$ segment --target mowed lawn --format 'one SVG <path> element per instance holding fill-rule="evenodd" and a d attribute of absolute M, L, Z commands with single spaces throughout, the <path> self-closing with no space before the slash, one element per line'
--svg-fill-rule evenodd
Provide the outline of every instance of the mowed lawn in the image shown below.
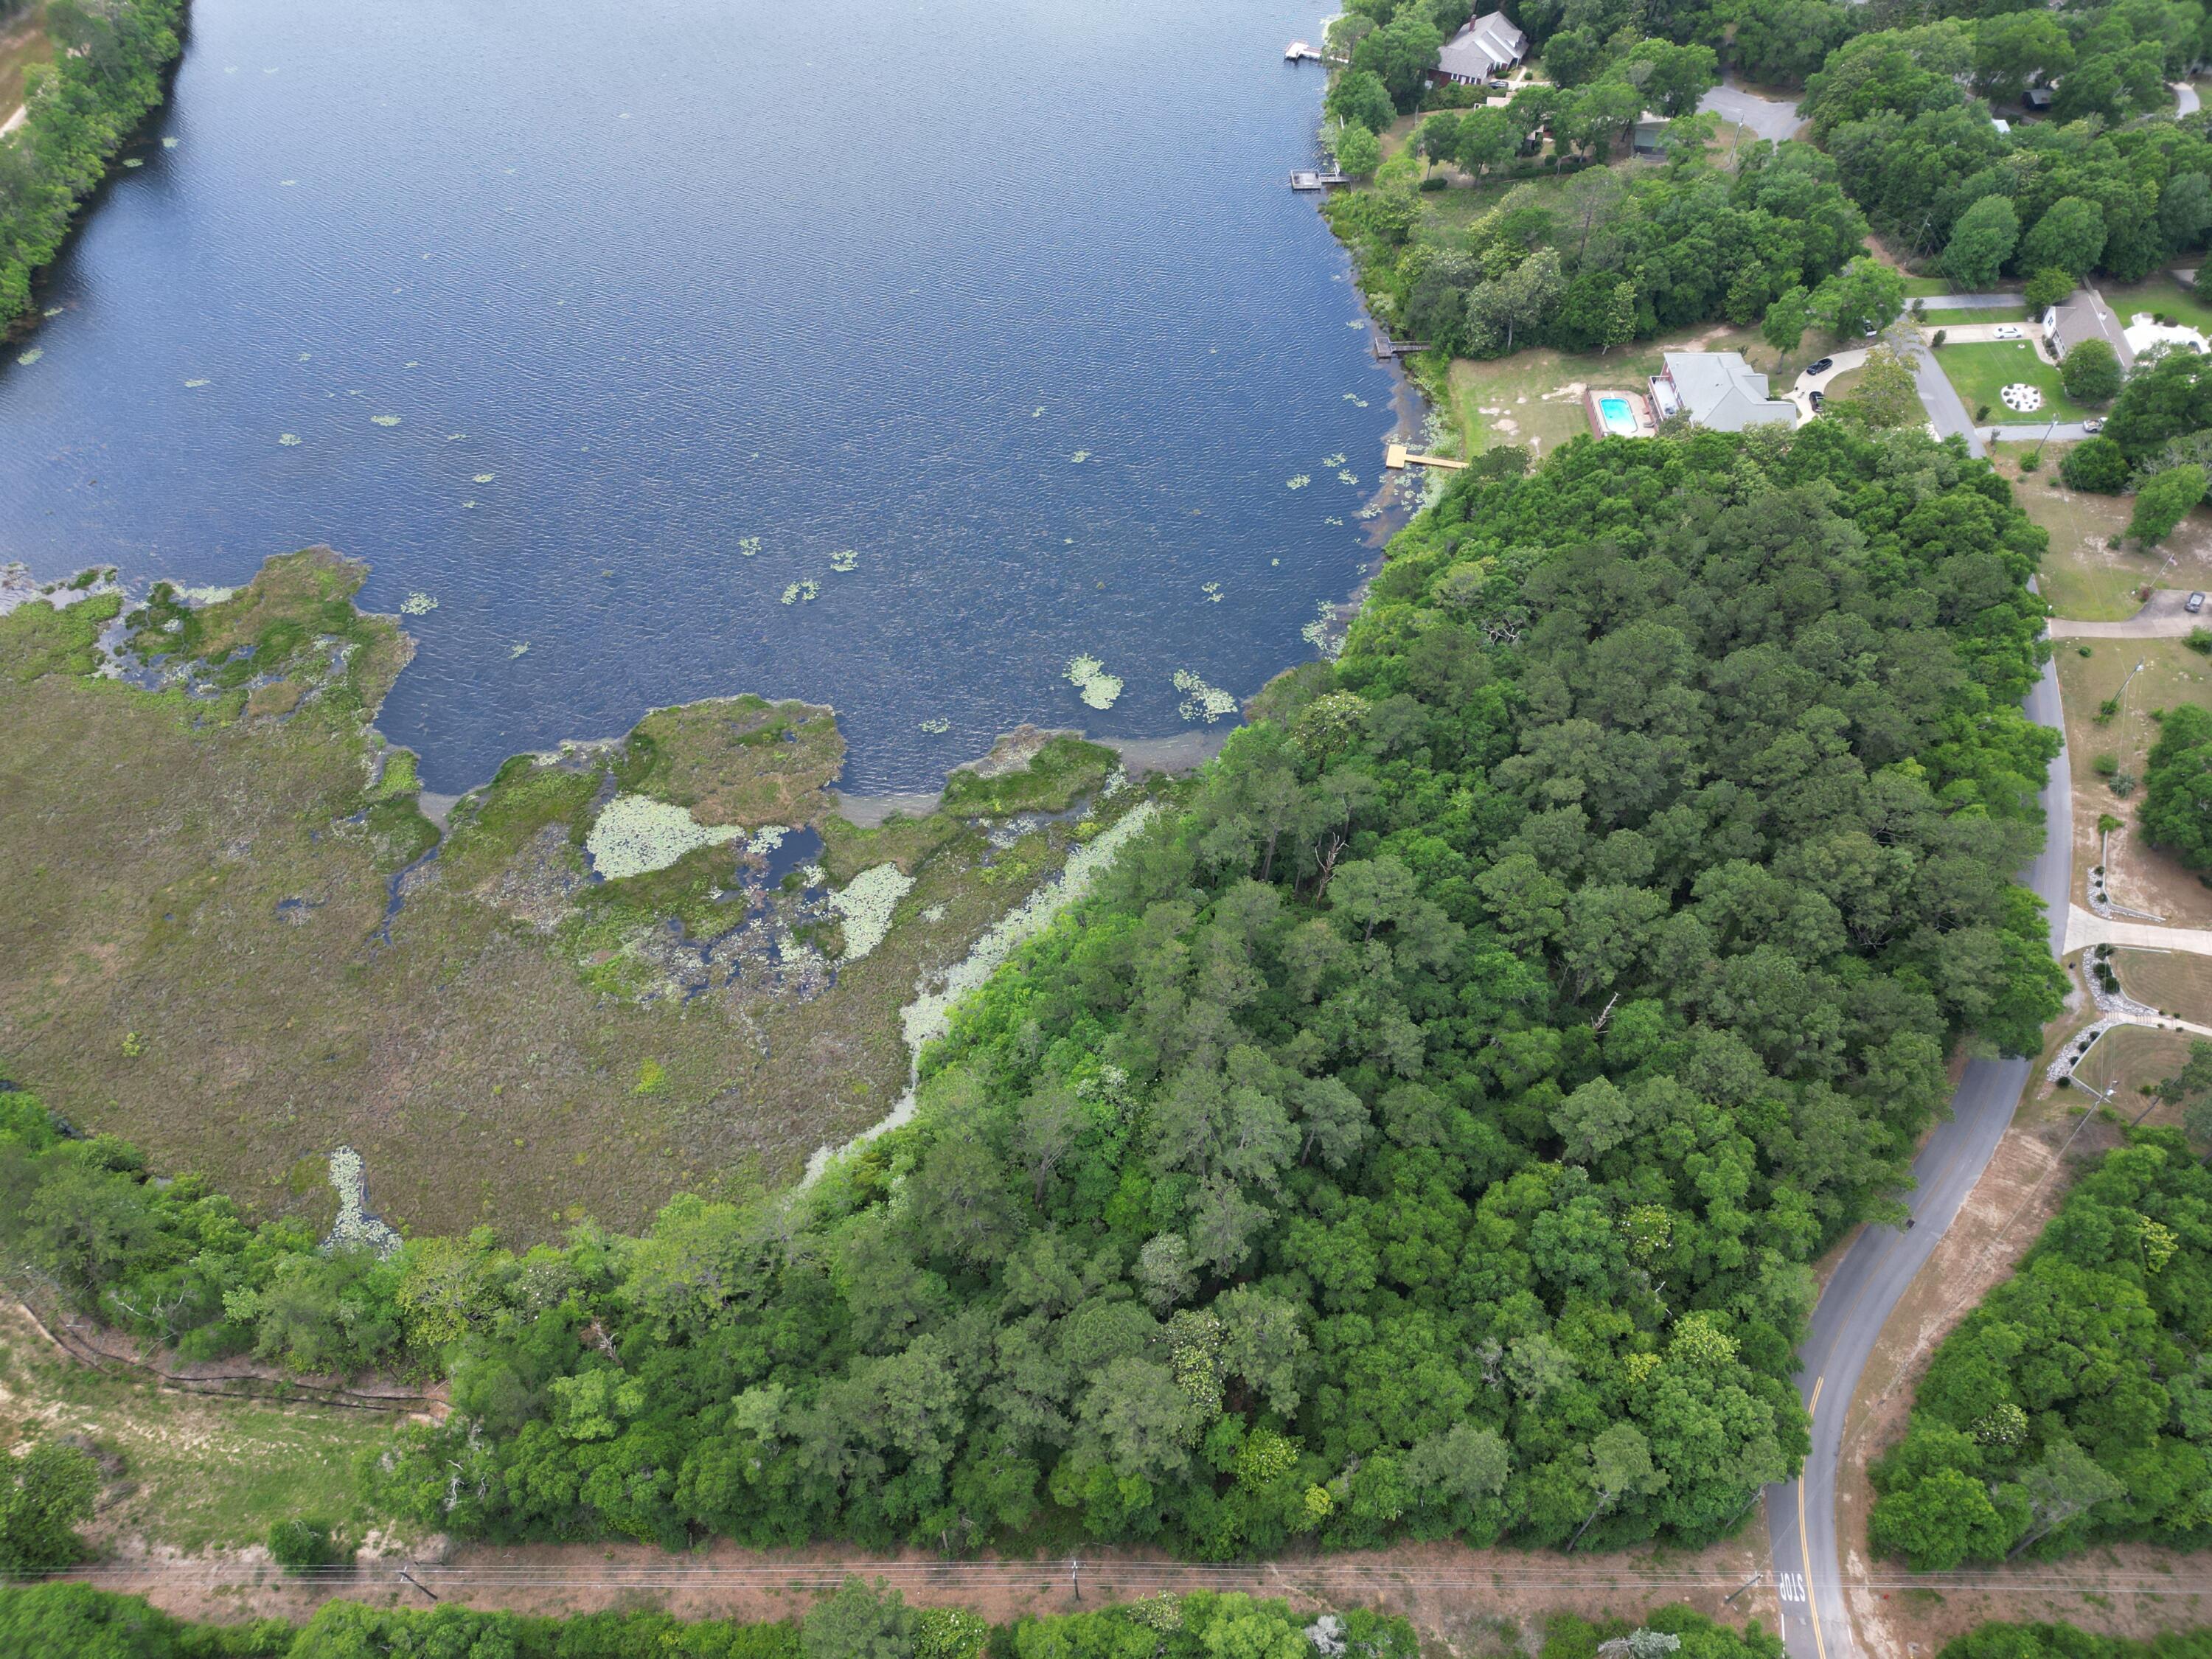
<path fill-rule="evenodd" d="M 1935 354 L 1973 416 L 1983 424 L 2024 424 L 2053 421 L 2073 422 L 2094 417 L 2099 411 L 2067 399 L 2057 369 L 2045 362 L 2027 342 L 1989 342 L 1943 347 Z M 2043 407 L 2023 415 L 2009 410 L 2000 396 L 2002 387 L 2021 381 L 2043 392 Z M 1984 404 L 1990 412 L 1984 417 L 1978 413 Z"/>
<path fill-rule="evenodd" d="M 1927 310 L 1919 319 L 1929 328 L 1968 325 L 1977 324 L 2024 323 L 2031 314 L 2024 303 L 2020 305 L 1974 308 L 1939 308 Z"/>
<path fill-rule="evenodd" d="M 2185 325 L 2212 335 L 2212 304 L 2186 291 L 2169 275 L 2161 274 L 2141 283 L 2124 285 L 2101 284 L 2100 290 L 2113 313 L 2124 326 L 2138 312 L 2164 316 Z"/>

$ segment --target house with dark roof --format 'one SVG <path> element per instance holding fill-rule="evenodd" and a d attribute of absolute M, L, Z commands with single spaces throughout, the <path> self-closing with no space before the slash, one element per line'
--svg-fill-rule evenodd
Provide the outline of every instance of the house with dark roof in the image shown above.
<path fill-rule="evenodd" d="M 1683 414 L 1698 425 L 1717 431 L 1735 432 L 1762 424 L 1796 425 L 1800 412 L 1793 402 L 1770 398 L 1768 376 L 1752 371 L 1740 352 L 1667 352 L 1662 355 L 1662 371 L 1650 380 L 1653 409 L 1662 421 Z"/>
<path fill-rule="evenodd" d="M 2092 289 L 2077 289 L 2067 301 L 2046 310 L 2039 324 L 2049 353 L 2055 361 L 2061 361 L 2074 345 L 2085 339 L 2099 339 L 2112 347 L 2124 368 L 2132 368 L 2136 354 L 2118 319 Z"/>
<path fill-rule="evenodd" d="M 1473 18 L 1440 49 L 1438 65 L 1429 72 L 1432 84 L 1480 84 L 1521 64 L 1528 56 L 1529 43 L 1525 33 L 1498 11 Z"/>

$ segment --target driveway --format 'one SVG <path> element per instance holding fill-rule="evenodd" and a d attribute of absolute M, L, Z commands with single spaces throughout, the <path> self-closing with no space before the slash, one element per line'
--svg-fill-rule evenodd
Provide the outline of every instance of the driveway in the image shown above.
<path fill-rule="evenodd" d="M 1725 84 L 1709 90 L 1697 106 L 1700 112 L 1712 112 L 1752 131 L 1759 138 L 1778 143 L 1792 137 L 1802 124 L 1797 103 L 1760 97 L 1735 84 Z"/>
<path fill-rule="evenodd" d="M 2212 929 L 2174 927 L 2100 916 L 2076 903 L 2069 907 L 2066 938 L 2068 952 L 2102 945 L 2212 956 Z"/>
<path fill-rule="evenodd" d="M 1799 408 L 1802 422 L 1814 417 L 1808 395 L 1815 390 L 1823 391 L 1837 378 L 1863 366 L 1869 354 L 1865 348 L 1835 352 L 1828 358 L 1829 367 L 1819 374 L 1802 374 L 1787 395 Z"/>
<path fill-rule="evenodd" d="M 2176 82 L 2170 85 L 2177 98 L 2177 116 L 2185 117 L 2197 112 L 2200 107 L 2199 95 L 2194 88 L 2186 83 Z"/>
<path fill-rule="evenodd" d="M 2135 617 L 2120 622 L 2091 622 L 2055 617 L 2049 619 L 2048 629 L 2051 637 L 2115 639 L 2185 637 L 2198 628 L 2212 628 L 2212 600 L 2208 600 L 2206 610 L 2192 616 L 2185 610 L 2189 590 L 2157 590 Z"/>
<path fill-rule="evenodd" d="M 1925 310 L 1988 309 L 2026 306 L 2024 295 L 2018 292 L 1991 292 L 1916 296 L 1917 301 Z"/>
<path fill-rule="evenodd" d="M 1850 1620 L 1843 1601 L 1837 1519 L 1837 1486 L 1845 1419 L 1861 1374 L 1888 1315 L 1939 1242 L 2000 1141 L 2031 1073 L 2027 1060 L 1970 1061 L 1954 1097 L 1952 1118 L 1934 1128 L 1912 1166 L 1915 1185 L 1909 1200 L 1915 1228 L 1864 1227 L 1845 1252 L 1812 1312 L 1799 1383 L 1812 1418 L 1812 1447 L 1800 1480 L 1765 1489 L 1771 1563 L 1783 1607 L 1782 1634 L 1789 1659 L 1850 1659 L 1855 1650 Z M 2063 747 L 2048 770 L 2042 796 L 2046 818 L 2045 846 L 2022 877 L 2049 908 L 2051 950 L 2063 953 L 2071 869 L 2072 800 Z M 2063 730 L 2056 670 L 2049 663 L 2025 702 L 2030 719 Z"/>
<path fill-rule="evenodd" d="M 2092 435 L 2082 422 L 2061 422 L 2054 423 L 1994 426 L 1982 429 L 1984 436 L 1990 441 L 2012 442 L 2076 441 Z"/>
<path fill-rule="evenodd" d="M 2014 323 L 1984 323 L 1942 325 L 1947 345 L 2000 342 L 2026 343 L 2029 337 L 2027 324 Z"/>

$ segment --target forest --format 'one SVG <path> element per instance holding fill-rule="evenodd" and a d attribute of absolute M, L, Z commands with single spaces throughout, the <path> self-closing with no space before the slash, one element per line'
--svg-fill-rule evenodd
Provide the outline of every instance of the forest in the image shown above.
<path fill-rule="evenodd" d="M 2199 704 L 2183 704 L 2166 712 L 2146 765 L 2144 800 L 2138 811 L 2139 822 L 2151 844 L 2173 853 L 2186 866 L 2202 875 L 2212 875 L 2212 709 Z"/>
<path fill-rule="evenodd" d="M 181 21 L 185 0 L 118 0 L 104 4 L 85 0 L 51 0 L 46 26 L 58 49 L 53 64 L 34 66 L 28 74 L 26 124 L 0 141 L 0 331 L 31 309 L 31 276 L 60 250 L 77 205 L 102 181 L 108 161 L 146 114 L 162 101 L 166 73 L 180 50 L 176 29 Z"/>
<path fill-rule="evenodd" d="M 2212 1364 L 2203 1345 L 2212 1325 L 2212 1179 L 2177 1129 L 2137 1128 L 2079 1182 L 2013 1276 L 1995 1288 L 1940 1346 L 1915 1396 L 1908 1432 L 1869 1471 L 1878 1498 L 1869 1524 L 1872 1547 L 1928 1571 L 2027 1554 L 2059 1556 L 2105 1539 L 2144 1539 L 2182 1548 L 2203 1547 L 2212 1530 Z"/>
<path fill-rule="evenodd" d="M 2039 668 L 2040 609 L 2027 586 L 2045 542 L 1989 469 L 1915 433 L 1869 439 L 1824 422 L 1797 434 L 1575 444 L 1531 474 L 1518 452 L 1495 452 L 1397 538 L 1340 662 L 1310 664 L 1271 686 L 1221 758 L 1081 906 L 988 986 L 928 1057 L 916 1121 L 847 1156 L 814 1186 L 736 1203 L 680 1199 L 639 1239 L 589 1227 L 518 1255 L 488 1232 L 327 1255 L 285 1225 L 251 1226 L 201 1182 L 152 1181 L 128 1146 L 64 1133 L 27 1093 L 0 1096 L 0 1246 L 58 1298 L 198 1357 L 245 1351 L 295 1369 L 445 1371 L 456 1415 L 362 1471 L 380 1509 L 461 1535 L 787 1543 L 822 1535 L 957 1551 L 1028 1535 L 1150 1540 L 1197 1557 L 1443 1536 L 1585 1549 L 1724 1534 L 1807 1446 L 1790 1354 L 1814 1296 L 1808 1262 L 1854 1221 L 1887 1218 L 1911 1145 L 1946 1099 L 1945 1056 L 1963 1038 L 2031 1053 L 2063 993 L 2036 900 L 2008 880 L 2040 838 L 2037 786 L 2057 740 L 2016 707 Z"/>
<path fill-rule="evenodd" d="M 2201 1628 L 2164 1633 L 2145 1641 L 2094 1633 L 2067 1624 L 2019 1624 L 1990 1623 L 1953 1640 L 1942 1649 L 1937 1659 L 2204 1659 L 2212 1655 L 2212 1629 Z"/>

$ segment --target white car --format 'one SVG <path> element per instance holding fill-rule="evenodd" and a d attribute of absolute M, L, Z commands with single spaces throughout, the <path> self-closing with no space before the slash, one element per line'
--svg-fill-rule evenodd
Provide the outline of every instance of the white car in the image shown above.
<path fill-rule="evenodd" d="M 1999 325 L 1994 330 L 1993 337 L 1997 340 L 2020 340 L 2024 337 L 2023 331 L 2019 326 L 2011 325 Z"/>

